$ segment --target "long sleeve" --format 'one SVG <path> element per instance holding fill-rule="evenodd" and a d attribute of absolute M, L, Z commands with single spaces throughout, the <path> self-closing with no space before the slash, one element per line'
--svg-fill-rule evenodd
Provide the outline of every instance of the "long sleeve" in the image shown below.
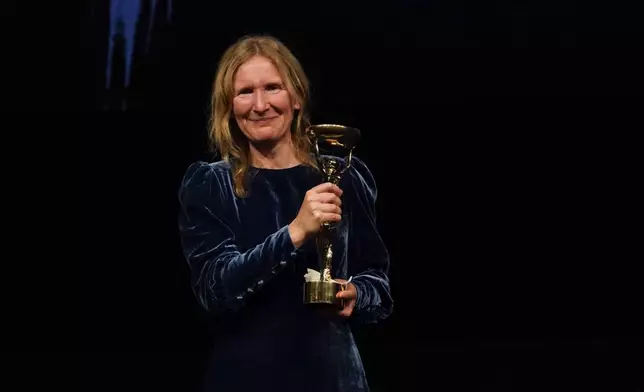
<path fill-rule="evenodd" d="M 204 308 L 212 312 L 233 311 L 240 309 L 249 297 L 256 294 L 269 279 L 280 272 L 296 254 L 287 226 L 281 228 L 254 247 L 242 252 L 235 240 L 235 233 L 226 219 L 237 208 L 232 194 L 229 178 L 223 174 L 223 170 L 204 162 L 194 162 L 187 170 L 182 180 L 178 193 L 180 206 L 179 219 L 179 230 L 183 253 L 191 269 L 191 282 L 193 291 Z"/>
<path fill-rule="evenodd" d="M 352 280 L 357 290 L 357 296 L 355 312 L 357 318 L 367 323 L 374 323 L 387 317 L 393 312 L 393 301 L 390 289 L 388 274 L 390 260 L 387 249 L 377 230 L 375 205 L 377 197 L 377 188 L 374 178 L 365 164 L 357 158 L 352 157 L 352 167 L 347 171 L 354 191 L 350 233 L 349 234 L 349 245 L 351 256 L 349 260 L 349 272 L 353 276 Z"/>

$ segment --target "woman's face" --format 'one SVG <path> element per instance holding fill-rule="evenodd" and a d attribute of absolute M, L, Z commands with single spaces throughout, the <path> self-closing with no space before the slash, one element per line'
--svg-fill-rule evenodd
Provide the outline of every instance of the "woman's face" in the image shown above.
<path fill-rule="evenodd" d="M 233 83 L 234 92 L 233 103 L 233 113 L 239 127 L 249 141 L 258 143 L 277 142 L 289 137 L 295 110 L 300 108 L 299 103 L 295 102 L 288 90 L 277 69 L 269 59 L 256 55 L 241 65 L 235 75 Z"/>

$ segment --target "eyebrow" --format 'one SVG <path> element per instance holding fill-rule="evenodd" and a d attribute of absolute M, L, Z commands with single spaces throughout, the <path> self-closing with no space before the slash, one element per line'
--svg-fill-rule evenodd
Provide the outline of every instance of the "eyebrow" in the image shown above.
<path fill-rule="evenodd" d="M 276 85 L 277 85 L 283 88 L 286 88 L 286 84 L 281 81 L 281 79 L 277 79 L 275 80 L 271 80 L 267 81 L 262 84 L 263 86 Z M 234 88 L 235 93 L 245 89 L 252 89 L 254 88 L 252 84 L 243 84 L 242 86 L 238 88 Z"/>

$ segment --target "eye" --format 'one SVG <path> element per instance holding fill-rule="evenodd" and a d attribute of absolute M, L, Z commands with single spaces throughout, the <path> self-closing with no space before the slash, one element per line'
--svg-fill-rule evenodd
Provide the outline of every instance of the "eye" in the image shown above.
<path fill-rule="evenodd" d="M 243 88 L 239 90 L 237 94 L 240 95 L 252 94 L 252 89 L 248 88 Z"/>
<path fill-rule="evenodd" d="M 276 93 L 282 90 L 282 86 L 278 84 L 268 84 L 265 88 L 266 91 L 270 93 Z"/>

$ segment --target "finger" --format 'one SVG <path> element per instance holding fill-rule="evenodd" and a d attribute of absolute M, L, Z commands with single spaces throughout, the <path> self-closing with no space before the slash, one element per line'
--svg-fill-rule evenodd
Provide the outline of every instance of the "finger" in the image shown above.
<path fill-rule="evenodd" d="M 342 219 L 341 216 L 342 211 L 341 211 L 340 207 L 334 205 L 326 204 L 321 204 L 313 208 L 313 215 L 320 223 L 340 221 Z"/>
<path fill-rule="evenodd" d="M 319 219 L 320 223 L 333 222 L 340 222 L 342 219 L 341 215 L 332 213 L 321 213 Z"/>
<path fill-rule="evenodd" d="M 320 202 L 332 204 L 341 205 L 342 203 L 341 199 L 335 194 L 330 192 L 323 192 L 325 193 L 321 193 L 315 194 L 311 196 L 311 200 L 312 200 Z"/>
<path fill-rule="evenodd" d="M 339 312 L 340 316 L 346 317 L 350 317 L 354 309 L 355 305 L 355 301 L 349 301 L 341 311 Z"/>
<path fill-rule="evenodd" d="M 311 204 L 317 203 L 332 204 L 339 206 L 341 206 L 342 202 L 340 198 L 336 195 L 332 193 L 326 192 L 324 193 L 308 193 L 306 196 L 305 201 Z"/>
<path fill-rule="evenodd" d="M 321 193 L 328 192 L 336 194 L 339 198 L 341 196 L 343 192 L 338 186 L 333 184 L 329 182 L 325 182 L 316 186 L 311 189 L 314 193 Z"/>
<path fill-rule="evenodd" d="M 333 204 L 321 203 L 316 203 L 312 205 L 312 210 L 317 211 L 325 213 L 330 213 L 341 214 L 342 212 L 341 208 L 337 205 Z"/>
<path fill-rule="evenodd" d="M 307 200 L 310 202 L 319 202 L 331 204 L 341 205 L 341 200 L 336 194 L 329 192 L 324 192 L 322 193 L 313 193 L 307 196 Z"/>

